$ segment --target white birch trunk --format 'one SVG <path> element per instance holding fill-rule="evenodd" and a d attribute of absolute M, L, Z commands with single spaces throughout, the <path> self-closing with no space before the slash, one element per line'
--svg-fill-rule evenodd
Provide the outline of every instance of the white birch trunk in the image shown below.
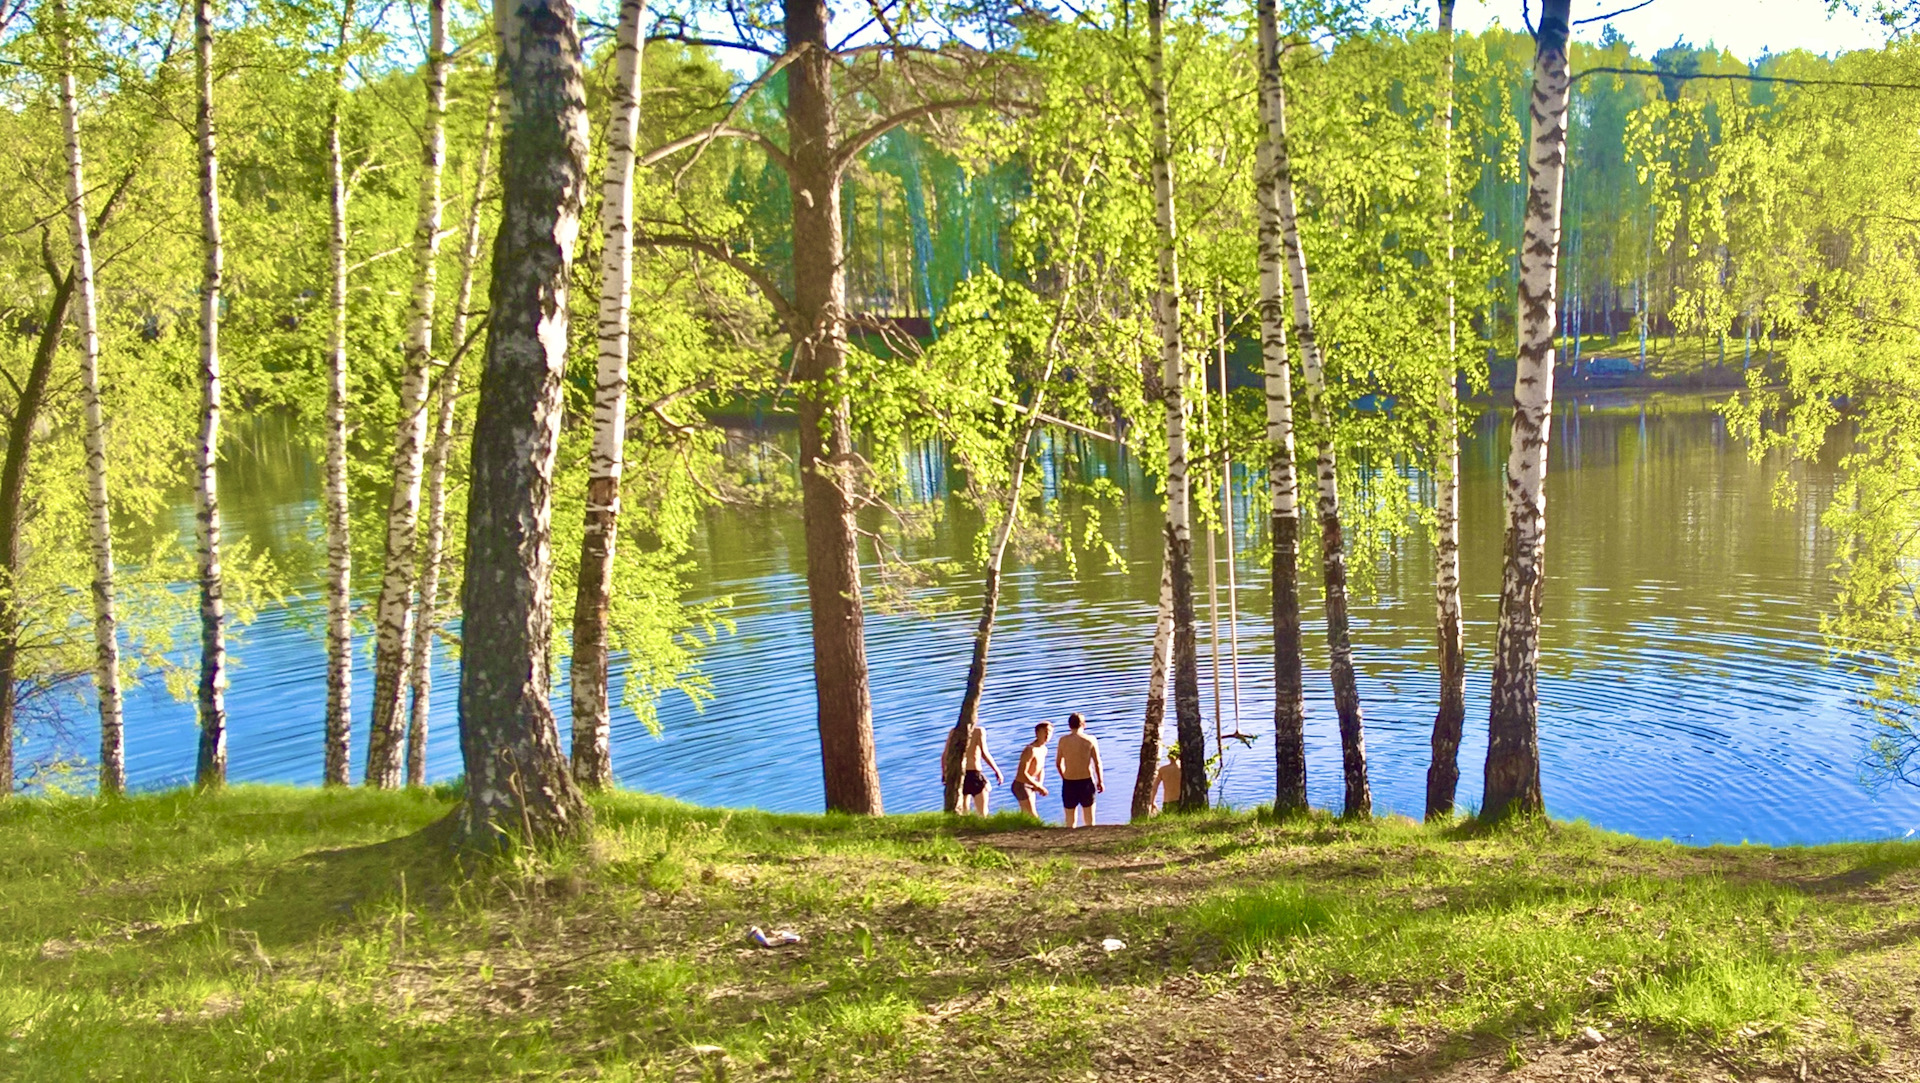
<path fill-rule="evenodd" d="M 1148 96 L 1152 135 L 1152 180 L 1158 238 L 1158 284 L 1153 303 L 1161 341 L 1168 455 L 1165 532 L 1173 595 L 1173 673 L 1177 729 L 1182 752 L 1183 808 L 1204 808 L 1207 800 L 1206 758 L 1200 711 L 1191 550 L 1190 489 L 1188 474 L 1186 372 L 1181 324 L 1176 218 L 1173 195 L 1169 107 L 1164 51 L 1165 0 L 1148 0 Z"/>
<path fill-rule="evenodd" d="M 1548 0 L 1542 5 L 1530 106 L 1529 181 L 1518 295 L 1520 322 L 1513 423 L 1505 489 L 1507 524 L 1498 636 L 1493 676 L 1482 816 L 1489 819 L 1544 813 L 1539 767 L 1537 678 L 1539 622 L 1544 569 L 1546 518 L 1545 484 L 1552 400 L 1558 264 L 1570 84 L 1568 68 L 1569 0 Z"/>
<path fill-rule="evenodd" d="M 622 0 L 614 60 L 615 76 L 602 209 L 605 242 L 598 319 L 598 349 L 588 487 L 574 623 L 571 689 L 573 737 L 572 768 L 576 783 L 595 790 L 611 785 L 608 639 L 626 431 L 633 243 L 633 184 L 641 92 L 640 78 L 645 0 Z"/>
<path fill-rule="evenodd" d="M 1439 391 L 1439 446 L 1435 464 L 1436 500 L 1435 588 L 1439 700 L 1433 732 L 1425 814 L 1428 820 L 1449 815 L 1454 807 L 1459 773 L 1457 760 L 1465 716 L 1465 667 L 1463 653 L 1459 542 L 1459 425 L 1457 391 L 1457 332 L 1454 270 L 1453 146 L 1454 14 L 1455 0 L 1438 0 L 1439 16 L 1438 30 L 1442 45 L 1439 121 L 1444 205 L 1442 224 L 1445 246 L 1445 380 Z"/>
<path fill-rule="evenodd" d="M 569 288 L 587 171 L 587 127 L 582 46 L 571 0 L 549 0 L 537 9 L 497 0 L 494 9 L 504 124 L 501 146 L 502 217 L 493 249 L 488 338 L 474 426 L 462 601 L 460 740 L 467 787 L 457 832 L 467 843 L 497 848 L 516 840 L 528 845 L 579 835 L 589 826 L 591 812 L 570 777 L 550 703 L 552 481 L 562 417 L 562 389 L 568 338 Z"/>
<path fill-rule="evenodd" d="M 1151 813 L 1155 777 L 1162 752 L 1168 666 L 1173 627 L 1171 565 L 1163 559 L 1157 616 L 1153 644 L 1147 701 L 1135 785 L 1130 810 L 1133 820 L 1146 819 Z"/>
<path fill-rule="evenodd" d="M 197 702 L 200 729 L 195 782 L 201 789 L 224 786 L 226 779 L 226 723 L 224 697 L 227 679 L 220 521 L 216 476 L 221 422 L 221 382 L 218 337 L 224 256 L 220 227 L 216 135 L 213 113 L 213 0 L 197 0 L 195 8 L 196 73 L 198 89 L 197 124 L 203 256 L 200 325 L 202 412 L 195 462 L 201 633 L 201 658 Z"/>
<path fill-rule="evenodd" d="M 81 339 L 81 391 L 83 403 L 88 518 L 92 553 L 95 651 L 94 673 L 101 728 L 100 793 L 116 797 L 125 790 L 123 703 L 119 678 L 114 564 L 108 495 L 106 429 L 100 397 L 97 301 L 87 211 L 72 37 L 64 2 L 54 7 L 61 26 L 62 63 L 60 78 L 60 99 L 67 155 L 67 196 L 73 248 L 78 327 Z"/>
<path fill-rule="evenodd" d="M 350 782 L 351 696 L 352 668 L 350 508 L 347 469 L 348 441 L 347 397 L 348 391 L 347 320 L 348 310 L 347 227 L 347 194 L 341 139 L 341 106 L 345 91 L 343 58 L 352 16 L 351 0 L 343 8 L 328 121 L 330 209 L 329 255 L 330 273 L 329 379 L 326 411 L 327 441 L 324 482 L 327 567 L 325 587 L 326 609 L 327 688 L 323 782 L 329 786 L 344 786 Z"/>
<path fill-rule="evenodd" d="M 1284 253 L 1290 278 L 1294 326 L 1305 373 L 1310 414 L 1319 438 L 1317 476 L 1323 578 L 1331 661 L 1330 672 L 1342 741 L 1345 789 L 1344 816 L 1371 816 L 1371 799 L 1366 762 L 1363 725 L 1350 640 L 1345 546 L 1339 507 L 1336 454 L 1326 394 L 1323 360 L 1312 321 L 1308 273 L 1301 240 L 1286 132 L 1284 81 L 1276 72 L 1268 91 L 1268 138 L 1273 150 L 1273 166 Z"/>
<path fill-rule="evenodd" d="M 1259 277 L 1262 357 L 1264 369 L 1272 550 L 1276 684 L 1275 720 L 1276 752 L 1275 810 L 1283 814 L 1307 810 L 1304 740 L 1304 685 L 1298 571 L 1300 519 L 1290 362 L 1285 341 L 1289 315 L 1275 149 L 1269 120 L 1280 85 L 1275 0 L 1259 0 L 1257 17 L 1260 54 L 1260 115 L 1263 132 L 1258 148 Z"/>
<path fill-rule="evenodd" d="M 473 285 L 480 252 L 481 216 L 490 177 L 490 159 L 499 106 L 497 95 L 490 99 L 478 155 L 476 177 L 465 224 L 460 266 L 461 276 L 455 303 L 450 340 L 456 350 L 438 384 L 434 441 L 427 460 L 428 516 L 409 659 L 412 696 L 407 748 L 407 783 L 412 786 L 425 786 L 431 700 L 433 643 L 440 623 L 439 592 L 446 536 L 447 478 L 452 443 L 455 432 L 461 368 L 467 350 Z"/>
<path fill-rule="evenodd" d="M 364 782 L 371 787 L 394 788 L 401 784 L 403 748 L 402 697 L 416 574 L 416 537 L 426 430 L 426 404 L 433 345 L 436 274 L 441 222 L 441 178 L 445 147 L 444 121 L 449 60 L 446 50 L 446 0 L 429 0 L 430 22 L 426 77 L 427 105 L 413 254 L 415 262 L 408 338 L 403 359 L 393 466 L 393 485 L 386 530 L 384 574 L 376 612 L 376 646 L 372 714 Z"/>

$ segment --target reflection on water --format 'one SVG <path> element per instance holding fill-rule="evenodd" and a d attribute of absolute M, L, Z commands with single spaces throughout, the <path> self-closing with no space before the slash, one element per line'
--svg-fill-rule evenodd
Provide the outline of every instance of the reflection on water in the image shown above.
<path fill-rule="evenodd" d="M 1753 464 L 1704 399 L 1564 403 L 1555 421 L 1541 687 L 1543 765 L 1549 811 L 1622 831 L 1696 841 L 1807 842 L 1901 834 L 1920 823 L 1920 791 L 1865 789 L 1857 774 L 1872 724 L 1855 704 L 1864 681 L 1824 656 L 1817 617 L 1831 596 L 1831 543 L 1816 522 L 1834 478 L 1821 466 L 1798 471 L 1803 502 L 1789 511 L 1771 504 L 1777 464 Z M 704 663 L 719 698 L 701 713 L 675 698 L 662 705 L 663 737 L 653 740 L 632 717 L 615 717 L 615 766 L 623 784 L 707 804 L 811 811 L 821 802 L 798 512 L 725 509 L 710 513 L 696 552 L 698 597 L 731 596 L 739 632 L 714 646 Z M 1111 783 L 1098 808 L 1103 821 L 1125 819 L 1143 709 L 1158 571 L 1159 515 L 1148 478 L 1112 459 L 1095 463 L 1136 497 L 1108 513 L 1107 528 L 1128 563 L 1117 569 L 1084 564 L 1076 582 L 1054 556 L 1008 574 L 983 717 L 1006 768 L 1034 722 L 1081 710 L 1101 737 Z M 1430 555 L 1417 535 L 1383 558 L 1377 599 L 1355 605 L 1354 632 L 1377 810 L 1420 814 L 1434 696 Z M 939 747 L 960 700 L 971 640 L 977 580 L 949 583 L 961 604 L 936 616 L 870 613 L 867 630 L 883 791 L 890 811 L 937 808 Z M 325 665 L 311 596 L 269 613 L 245 633 L 230 699 L 233 778 L 318 781 Z M 1470 433 L 1463 457 L 1463 555 L 1470 685 L 1461 800 L 1477 801 L 1498 584 L 1504 430 L 1491 413 Z M 1241 728 L 1262 740 L 1228 754 L 1220 792 L 1239 807 L 1266 801 L 1272 787 L 1270 602 L 1265 571 L 1243 556 L 1261 532 L 1242 500 L 1239 543 Z M 150 786 L 191 776 L 193 712 L 150 681 L 128 698 L 129 774 Z M 245 495 L 247 531 L 288 553 L 305 551 L 316 480 L 292 458 L 255 476 L 273 490 Z M 1339 744 L 1318 624 L 1308 628 L 1308 785 L 1315 805 L 1339 804 Z M 441 666 L 431 775 L 457 774 L 450 664 Z M 954 511 L 910 555 L 968 557 L 973 517 Z M 906 452 L 908 481 L 920 493 L 945 494 L 950 480 L 939 448 Z M 554 707 L 566 721 L 564 682 Z"/>

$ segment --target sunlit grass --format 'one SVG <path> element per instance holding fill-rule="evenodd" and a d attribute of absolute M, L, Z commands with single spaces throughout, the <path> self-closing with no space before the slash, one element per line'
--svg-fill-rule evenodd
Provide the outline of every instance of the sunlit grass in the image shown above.
<path fill-rule="evenodd" d="M 596 799 L 596 836 L 581 849 L 456 866 L 430 826 L 451 808 L 451 795 L 240 787 L 223 793 L 9 802 L 0 820 L 0 1077 L 32 1079 L 477 1079 L 587 1072 L 606 1079 L 751 1078 L 755 1069 L 794 1079 L 915 1078 L 957 1056 L 1024 1077 L 1084 1074 L 1100 1044 L 1127 1040 L 1123 1012 L 1180 1013 L 1164 983 L 1197 979 L 1224 996 L 1249 978 L 1350 1005 L 1346 1025 L 1426 1028 L 1507 1042 L 1566 1038 L 1591 1025 L 1685 1042 L 1848 1042 L 1846 1015 L 1820 977 L 1867 935 L 1913 920 L 1916 909 L 1853 897 L 1850 886 L 1904 876 L 1920 864 L 1920 847 L 1892 843 L 1793 850 L 1744 847 L 1692 850 L 1560 823 L 1499 829 L 1222 813 L 1166 818 L 1088 849 L 1015 815 L 970 822 L 925 815 L 874 820 L 707 810 L 624 792 Z M 767 952 L 746 943 L 748 927 L 798 929 L 804 944 Z"/>

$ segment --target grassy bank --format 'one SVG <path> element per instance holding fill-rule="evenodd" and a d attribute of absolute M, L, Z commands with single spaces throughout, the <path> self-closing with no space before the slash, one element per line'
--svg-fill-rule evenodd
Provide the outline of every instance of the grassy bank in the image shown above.
<path fill-rule="evenodd" d="M 599 801 L 596 838 L 581 852 L 456 871 L 430 825 L 449 808 L 445 796 L 241 788 L 217 796 L 153 795 L 116 803 L 17 800 L 0 808 L 0 1074 L 12 1079 L 322 1080 L 639 1079 L 1426 1079 L 1920 1078 L 1917 845 L 1686 849 L 1561 824 L 1498 832 L 1223 815 L 1069 834 L 1010 817 L 965 826 L 927 815 L 870 821 L 703 810 L 624 793 Z M 799 932 L 801 944 L 769 949 L 748 944 L 749 927 Z"/>

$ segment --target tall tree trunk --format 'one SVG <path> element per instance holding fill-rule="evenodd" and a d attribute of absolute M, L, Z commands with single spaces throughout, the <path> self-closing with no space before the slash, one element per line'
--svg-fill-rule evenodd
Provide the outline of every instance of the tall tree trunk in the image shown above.
<path fill-rule="evenodd" d="M 608 636 L 626 432 L 629 352 L 629 301 L 632 283 L 634 150 L 640 111 L 643 0 L 622 0 L 614 63 L 615 77 L 602 208 L 605 241 L 598 320 L 598 354 L 588 486 L 574 620 L 571 677 L 573 775 L 579 785 L 595 790 L 611 785 Z"/>
<path fill-rule="evenodd" d="M 351 551 L 348 471 L 348 359 L 347 352 L 348 266 L 347 190 L 341 141 L 342 103 L 345 93 L 345 53 L 353 9 L 352 0 L 343 5 L 327 127 L 330 197 L 330 281 L 329 374 L 327 408 L 327 445 L 324 482 L 327 557 L 326 602 L 327 691 L 323 783 L 331 787 L 350 783 L 351 695 L 353 651 L 351 619 Z"/>
<path fill-rule="evenodd" d="M 1436 512 L 1435 581 L 1439 684 L 1439 701 L 1431 740 L 1432 758 L 1427 780 L 1426 819 L 1443 817 L 1453 812 L 1459 775 L 1458 755 L 1465 715 L 1465 662 L 1463 653 L 1459 542 L 1459 427 L 1457 381 L 1457 331 L 1454 271 L 1453 145 L 1454 15 L 1455 0 L 1439 0 L 1439 36 L 1442 43 L 1440 125 L 1444 207 L 1442 221 L 1446 250 L 1445 284 L 1447 353 L 1444 384 L 1439 391 L 1439 446 L 1436 458 Z"/>
<path fill-rule="evenodd" d="M 218 337 L 224 257 L 220 227 L 216 136 L 213 113 L 213 0 L 197 0 L 195 8 L 196 68 L 198 87 L 197 118 L 203 257 L 200 342 L 202 417 L 196 456 L 196 499 L 200 588 L 201 656 L 197 703 L 200 728 L 195 784 L 202 788 L 224 787 L 227 768 L 225 693 L 227 675 L 220 523 L 217 480 L 222 398 Z"/>
<path fill-rule="evenodd" d="M 1304 739 L 1304 685 L 1298 561 L 1300 519 L 1290 362 L 1287 352 L 1288 293 L 1284 277 L 1283 233 L 1272 117 L 1280 80 L 1275 0 L 1259 0 L 1257 15 L 1260 53 L 1260 115 L 1264 133 L 1258 147 L 1258 187 L 1261 342 L 1265 383 L 1271 522 L 1276 695 L 1274 721 L 1276 748 L 1275 810 L 1280 814 L 1306 811 L 1308 807 Z"/>
<path fill-rule="evenodd" d="M 1168 666 L 1173 627 L 1171 565 L 1163 556 L 1163 562 L 1146 708 L 1136 777 L 1131 806 L 1131 818 L 1138 820 L 1150 815 L 1156 774 L 1162 752 Z"/>
<path fill-rule="evenodd" d="M 536 10 L 501 0 L 493 12 L 499 38 L 498 67 L 506 124 L 501 149 L 502 216 L 493 254 L 488 339 L 472 445 L 459 705 L 466 792 L 460 831 L 472 843 L 496 845 L 516 835 L 523 844 L 567 837 L 583 832 L 591 815 L 571 777 L 549 703 L 551 619 L 551 495 L 560 424 L 568 332 L 568 289 L 586 182 L 587 127 L 582 46 L 570 0 L 549 0 Z"/>
<path fill-rule="evenodd" d="M 426 408 L 433 347 L 437 263 L 441 222 L 441 180 L 445 147 L 444 121 L 449 57 L 446 50 L 446 0 L 428 0 L 430 22 L 426 79 L 427 105 L 413 254 L 415 262 L 408 339 L 403 357 L 393 465 L 393 485 L 386 527 L 384 572 L 376 614 L 375 670 L 365 783 L 378 788 L 395 788 L 402 782 L 404 682 L 416 577 L 417 526 L 426 430 Z"/>
<path fill-rule="evenodd" d="M 1172 665 L 1177 731 L 1181 749 L 1182 783 L 1181 808 L 1206 808 L 1208 787 L 1205 746 L 1200 709 L 1191 551 L 1190 502 L 1186 439 L 1187 414 L 1186 369 L 1180 321 L 1180 293 L 1164 47 L 1165 0 L 1148 0 L 1149 46 L 1149 100 L 1152 134 L 1152 174 L 1157 228 L 1158 274 L 1155 309 L 1161 340 L 1168 453 L 1166 484 L 1166 540 L 1172 592 L 1173 632 Z"/>
<path fill-rule="evenodd" d="M 99 392 L 99 342 L 94 268 L 85 202 L 85 186 L 72 41 L 74 28 L 66 23 L 68 15 L 64 1 L 54 7 L 60 23 L 62 58 L 60 95 L 67 154 L 67 197 L 74 258 L 70 276 L 78 306 L 78 327 L 81 339 L 81 391 L 83 402 L 88 517 L 92 552 L 95 653 L 94 674 L 100 721 L 100 793 L 115 797 L 125 790 L 123 703 L 119 675 L 114 565 L 108 493 L 105 422 Z M 8 557 L 17 552 L 17 529 L 11 532 Z M 35 374 L 45 383 L 43 367 L 37 365 Z M 11 780 L 10 769 L 0 776 Z M 9 571 L 17 567 L 9 558 Z"/>
<path fill-rule="evenodd" d="M 409 655 L 412 695 L 407 748 L 407 783 L 412 786 L 425 786 L 431 698 L 433 641 L 439 625 L 440 578 L 444 559 L 448 469 L 456 419 L 461 367 L 467 351 L 473 284 L 480 251 L 481 218 L 490 172 L 490 158 L 499 105 L 498 96 L 490 96 L 476 167 L 476 177 L 464 229 L 460 279 L 450 336 L 455 349 L 436 388 L 437 410 L 433 444 L 427 460 L 428 519 L 413 626 L 413 643 Z"/>
<path fill-rule="evenodd" d="M 1521 318 L 1511 441 L 1505 492 L 1507 523 L 1497 648 L 1494 663 L 1482 816 L 1491 819 L 1544 813 L 1539 763 L 1537 674 L 1546 523 L 1545 483 L 1552 398 L 1558 261 L 1570 83 L 1568 69 L 1569 0 L 1544 0 L 1540 17 L 1534 73 L 1528 170 L 1529 184 L 1518 295 Z"/>
<path fill-rule="evenodd" d="M 962 760 L 971 731 L 978 722 L 979 707 L 983 697 L 991 640 L 995 625 L 1005 551 L 1019 515 L 1025 471 L 1030 461 L 1033 439 L 1041 422 L 1045 389 L 1054 375 L 1061 337 L 1076 289 L 1079 245 L 1082 233 L 1084 198 L 1095 171 L 1090 167 L 1075 198 L 1075 232 L 1062 261 L 1066 268 L 1050 329 L 1044 371 L 1032 394 L 1014 453 L 1007 502 L 990 548 L 972 658 L 959 716 L 947 739 L 943 783 L 943 811 L 955 813 L 961 804 Z"/>
<path fill-rule="evenodd" d="M 824 0 L 784 0 L 786 48 L 798 57 L 788 68 L 789 180 L 793 211 L 795 364 L 800 422 L 802 492 L 818 718 L 826 809 L 878 816 L 882 811 L 864 636 L 857 532 L 850 489 L 856 484 L 848 407 L 839 383 L 846 356 L 844 265 L 841 255 L 840 193 L 832 102 L 834 62 L 827 38 L 828 11 Z"/>
<path fill-rule="evenodd" d="M 1342 742 L 1345 789 L 1344 815 L 1362 817 L 1372 815 L 1362 716 L 1352 656 L 1348 609 L 1346 553 L 1339 506 L 1336 453 L 1326 394 L 1323 360 L 1313 326 L 1307 268 L 1299 233 L 1296 203 L 1286 131 L 1284 81 L 1276 75 L 1269 90 L 1268 135 L 1272 146 L 1284 252 L 1291 281 L 1293 317 L 1307 383 L 1307 397 L 1312 420 L 1319 437 L 1317 476 L 1324 590 L 1331 660 L 1330 673 Z"/>

